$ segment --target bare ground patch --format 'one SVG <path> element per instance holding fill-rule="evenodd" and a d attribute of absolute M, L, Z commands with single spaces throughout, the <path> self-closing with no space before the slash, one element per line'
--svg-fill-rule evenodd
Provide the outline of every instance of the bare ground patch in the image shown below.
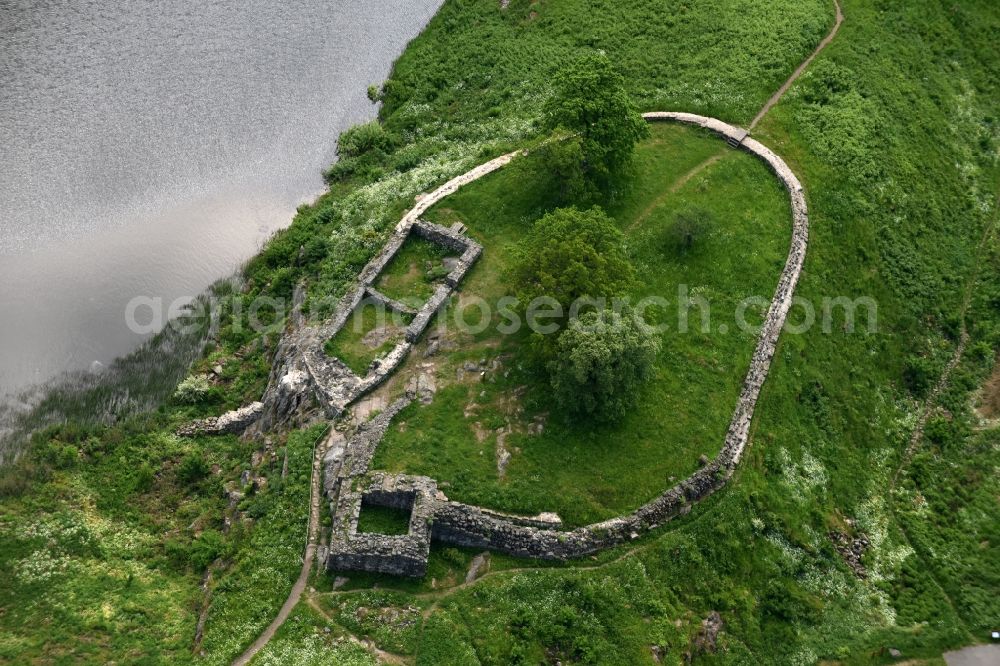
<path fill-rule="evenodd" d="M 391 340 L 400 338 L 403 333 L 403 329 L 399 327 L 390 325 L 376 328 L 364 335 L 362 339 L 362 344 L 371 349 L 377 349 Z"/>
<path fill-rule="evenodd" d="M 998 363 L 990 376 L 983 386 L 980 392 L 976 407 L 976 412 L 981 418 L 989 420 L 995 420 L 1000 418 L 1000 363 Z"/>

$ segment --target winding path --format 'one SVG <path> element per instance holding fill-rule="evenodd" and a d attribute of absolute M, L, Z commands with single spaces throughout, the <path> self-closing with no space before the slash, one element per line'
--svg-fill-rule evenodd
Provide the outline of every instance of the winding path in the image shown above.
<path fill-rule="evenodd" d="M 803 73 L 816 56 L 829 45 L 836 35 L 844 19 L 839 0 L 833 0 L 835 8 L 835 23 L 829 34 L 823 39 L 817 47 L 800 65 L 785 82 L 765 104 L 751 122 L 748 129 L 752 131 L 777 102 L 785 95 L 791 86 Z"/>
<path fill-rule="evenodd" d="M 749 428 L 757 396 L 769 368 L 778 336 L 791 303 L 791 299 L 804 259 L 808 228 L 808 219 L 801 185 L 782 159 L 754 140 L 747 138 L 750 150 L 765 159 L 787 186 L 792 197 L 795 228 L 788 261 L 771 304 L 746 383 L 727 435 L 727 445 L 743 440 L 731 453 L 733 466 L 738 462 L 749 435 Z M 312 570 L 319 534 L 319 513 L 321 493 L 322 461 L 326 446 L 318 446 L 314 452 L 311 480 L 310 514 L 306 548 L 301 572 L 288 597 L 272 622 L 247 650 L 233 662 L 233 666 L 245 666 L 267 645 L 301 599 Z M 748 130 L 752 130 L 788 90 L 813 60 L 836 36 L 844 17 L 838 0 L 833 0 L 836 12 L 835 24 L 829 33 L 766 103 L 750 123 Z M 448 182 L 422 201 L 404 217 L 400 224 L 404 224 L 408 218 L 419 215 L 437 200 L 494 169 L 483 165 Z M 648 120 L 678 120 L 707 126 L 718 124 L 710 129 L 726 135 L 720 128 L 738 129 L 714 119 L 679 113 L 650 113 L 643 116 Z M 710 164 L 704 162 L 682 178 L 680 184 Z M 511 153 L 491 162 L 506 164 L 518 153 Z M 762 364 L 762 377 L 753 378 L 755 362 Z M 795 236 L 796 231 L 801 232 L 798 242 Z M 617 559 L 628 557 L 630 550 Z M 746 404 L 749 397 L 749 410 Z"/>
<path fill-rule="evenodd" d="M 306 588 L 311 573 L 316 551 L 319 534 L 321 497 L 322 460 L 327 448 L 326 443 L 319 445 L 320 440 L 326 442 L 327 432 L 332 438 L 340 433 L 328 428 L 317 440 L 318 445 L 314 446 L 310 490 L 310 512 L 307 533 L 307 541 L 303 564 L 300 574 L 288 596 L 274 619 L 247 650 L 233 661 L 233 666 L 245 666 L 265 647 L 292 612 Z"/>
<path fill-rule="evenodd" d="M 921 404 L 918 419 L 909 442 L 891 479 L 887 496 L 889 509 L 907 544 L 919 558 L 923 559 L 924 555 L 913 543 L 906 523 L 897 515 L 896 490 L 900 476 L 906 473 L 907 468 L 923 442 L 925 428 L 929 418 L 939 404 L 940 397 L 949 386 L 953 372 L 962 361 L 970 338 L 967 321 L 974 289 L 980 275 L 981 257 L 990 240 L 995 234 L 1000 221 L 1000 195 L 994 205 L 994 216 L 987 225 L 977 248 L 974 269 L 965 286 L 960 314 L 960 329 L 958 342 L 952 355 L 925 401 Z M 965 625 L 954 601 L 941 583 L 932 567 L 926 567 L 930 578 L 950 607 L 955 617 L 962 625 L 971 641 L 976 639 Z M 961 652 L 968 656 L 979 654 L 974 646 L 962 651 L 952 653 L 953 657 L 948 663 L 962 663 L 964 656 L 959 656 Z M 994 649 L 1000 651 L 1000 647 L 993 645 Z"/>

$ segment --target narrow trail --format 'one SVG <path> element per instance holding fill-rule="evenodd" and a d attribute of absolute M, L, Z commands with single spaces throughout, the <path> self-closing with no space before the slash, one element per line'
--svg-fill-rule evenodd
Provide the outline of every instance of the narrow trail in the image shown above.
<path fill-rule="evenodd" d="M 926 424 L 930 416 L 936 408 L 941 394 L 948 388 L 952 374 L 963 358 L 970 337 L 967 326 L 967 315 L 970 307 L 975 286 L 979 279 L 982 255 L 991 237 L 995 234 L 1000 218 L 1000 193 L 995 202 L 993 218 L 987 225 L 977 247 L 974 268 L 965 286 L 960 314 L 960 331 L 958 344 L 934 387 L 921 406 L 918 420 L 910 439 L 909 443 L 891 480 L 887 499 L 889 510 L 904 539 L 918 559 L 923 559 L 919 550 L 914 546 L 905 522 L 901 521 L 896 512 L 895 491 L 899 478 L 903 474 L 922 443 Z M 974 638 L 958 611 L 958 607 L 938 579 L 932 567 L 927 567 L 927 571 L 931 579 L 949 605 L 956 619 L 965 630 L 970 638 Z"/>
<path fill-rule="evenodd" d="M 823 39 L 817 47 L 800 65 L 777 91 L 765 104 L 751 122 L 747 129 L 752 131 L 763 118 L 780 99 L 785 95 L 791 86 L 804 72 L 814 58 L 830 44 L 836 35 L 844 19 L 839 0 L 834 0 L 835 10 L 835 23 L 829 34 Z"/>
<path fill-rule="evenodd" d="M 318 604 L 313 596 L 307 594 L 305 598 L 306 604 L 315 612 L 332 624 L 336 625 L 342 632 L 343 637 L 351 642 L 361 646 L 373 653 L 382 663 L 401 666 L 405 666 L 414 662 L 413 658 L 379 649 L 373 642 L 360 638 L 337 624 L 335 620 Z"/>
<path fill-rule="evenodd" d="M 937 382 L 921 406 L 917 422 L 901 461 L 894 474 L 890 486 L 890 491 L 896 487 L 899 477 L 914 455 L 922 442 L 926 424 L 937 403 L 940 396 L 949 384 L 951 375 L 960 362 L 964 354 L 969 338 L 964 320 L 965 312 L 964 307 L 961 314 L 962 320 L 959 340 L 951 358 L 943 370 Z"/>
<path fill-rule="evenodd" d="M 779 102 L 788 91 L 794 82 L 800 77 L 815 58 L 821 52 L 830 44 L 837 34 L 844 19 L 839 0 L 833 0 L 835 8 L 835 22 L 831 30 L 808 57 L 803 61 L 783 84 L 768 100 L 752 120 L 747 129 L 752 131 L 769 111 Z M 661 205 L 664 199 L 677 192 L 695 176 L 722 158 L 726 153 L 722 151 L 706 159 L 679 178 L 668 190 L 649 205 L 627 229 L 631 231 L 643 222 L 657 208 Z"/>
<path fill-rule="evenodd" d="M 669 189 L 660 195 L 643 210 L 636 219 L 626 230 L 631 232 L 645 221 L 655 210 L 661 206 L 666 199 L 675 194 L 694 177 L 721 159 L 727 153 L 723 150 L 709 157 L 676 180 Z"/>
<path fill-rule="evenodd" d="M 896 487 L 899 476 L 903 472 L 922 442 L 925 428 L 930 415 L 936 407 L 939 397 L 948 387 L 952 373 L 961 361 L 969 340 L 967 325 L 967 316 L 975 286 L 979 279 L 982 254 L 989 240 L 994 234 L 1000 221 L 1000 194 L 996 199 L 993 219 L 987 224 L 976 250 L 976 258 L 973 271 L 964 289 L 962 305 L 959 315 L 960 325 L 959 341 L 951 358 L 943 370 L 941 375 L 922 405 L 919 416 L 908 446 L 893 476 L 890 487 L 890 492 Z"/>
<path fill-rule="evenodd" d="M 322 460 L 327 448 L 327 438 L 332 430 L 328 427 L 314 445 L 310 490 L 310 511 L 307 536 L 307 542 L 301 572 L 292 589 L 275 618 L 247 650 L 231 663 L 235 666 L 245 666 L 265 647 L 292 612 L 306 588 L 313 564 L 319 536 L 321 498 Z M 323 445 L 318 445 L 321 440 Z"/>
<path fill-rule="evenodd" d="M 321 503 L 322 457 L 326 450 L 326 446 L 320 446 L 314 456 L 311 483 L 311 503 L 308 538 L 303 566 L 299 577 L 275 619 L 243 654 L 233 662 L 233 666 L 245 666 L 267 645 L 298 603 L 307 585 L 315 555 L 319 533 L 319 508 Z M 829 45 L 836 35 L 844 19 L 839 0 L 833 0 L 836 12 L 835 24 L 829 33 L 758 112 L 747 129 L 752 130 L 769 111 L 781 99 L 819 53 Z M 490 572 L 472 581 L 463 583 L 440 593 L 425 593 L 417 596 L 438 596 L 437 600 L 425 611 L 425 617 L 446 598 L 483 580 L 504 574 L 515 575 L 522 572 L 537 571 L 546 567 L 525 567 Z M 725 152 L 712 156 L 685 174 L 672 185 L 668 193 L 675 193 L 696 175 L 724 156 Z M 628 549 L 618 557 L 603 563 L 573 567 L 577 569 L 597 569 L 617 563 L 639 552 L 649 545 L 643 545 Z M 409 663 L 396 655 L 381 652 L 373 646 L 347 632 L 352 640 L 366 646 L 387 663 Z M 660 202 L 656 200 L 629 229 L 651 214 Z M 319 610 L 310 597 L 309 602 L 314 609 Z"/>

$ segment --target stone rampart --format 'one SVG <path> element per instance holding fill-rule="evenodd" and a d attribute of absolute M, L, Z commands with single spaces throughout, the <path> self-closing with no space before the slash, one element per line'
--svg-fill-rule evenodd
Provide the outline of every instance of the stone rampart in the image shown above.
<path fill-rule="evenodd" d="M 451 501 L 438 491 L 432 479 L 375 473 L 368 470 L 373 455 L 392 418 L 405 404 L 398 402 L 363 427 L 342 446 L 333 446 L 325 458 L 325 488 L 335 515 L 327 566 L 334 569 L 360 569 L 405 575 L 424 575 L 430 538 L 467 547 L 486 548 L 529 558 L 560 559 L 579 557 L 633 539 L 679 515 L 690 512 L 692 505 L 721 488 L 732 476 L 747 446 L 754 410 L 788 312 L 805 257 L 808 239 L 808 216 L 802 185 L 784 161 L 742 129 L 718 120 L 688 113 L 658 112 L 643 115 L 649 121 L 675 121 L 697 125 L 719 134 L 734 148 L 743 149 L 763 160 L 783 183 L 791 196 L 792 232 L 788 256 L 763 323 L 744 383 L 719 454 L 696 472 L 630 514 L 571 530 L 561 530 L 561 521 L 551 513 L 532 517 L 515 516 Z M 282 342 L 283 362 L 275 367 L 264 401 L 246 408 L 250 417 L 265 412 L 267 422 L 277 422 L 275 402 L 292 405 L 296 400 L 292 392 L 304 393 L 310 386 L 333 416 L 393 373 L 483 250 L 463 234 L 461 226 L 449 229 L 419 219 L 432 206 L 461 187 L 508 164 L 518 153 L 506 154 L 451 180 L 419 200 L 401 220 L 382 251 L 362 270 L 356 287 L 347 293 L 329 321 L 317 328 L 301 327 L 290 332 Z M 388 307 L 398 307 L 370 287 L 412 232 L 462 254 L 452 272 L 414 316 L 401 343 L 384 358 L 374 362 L 363 379 L 323 352 L 324 343 L 339 331 L 365 295 L 382 297 Z M 356 533 L 358 515 L 365 503 L 411 509 L 410 531 L 405 537 Z M 202 427 L 220 427 L 208 419 Z"/>
<path fill-rule="evenodd" d="M 767 375 L 805 257 L 808 237 L 808 220 L 806 204 L 801 184 L 781 158 L 749 136 L 745 130 L 715 119 L 684 113 L 651 113 L 644 116 L 649 121 L 668 120 L 698 125 L 721 135 L 730 145 L 747 151 L 763 160 L 783 183 L 790 194 L 792 214 L 792 235 L 788 256 L 759 334 L 758 341 L 721 450 L 716 458 L 685 479 L 633 512 L 605 521 L 566 531 L 555 529 L 558 525 L 536 524 L 524 519 L 449 500 L 438 492 L 434 505 L 431 537 L 440 541 L 467 547 L 488 549 L 523 557 L 546 559 L 565 559 L 579 557 L 637 538 L 643 533 L 691 510 L 692 505 L 720 489 L 732 476 L 746 447 L 756 402 Z"/>

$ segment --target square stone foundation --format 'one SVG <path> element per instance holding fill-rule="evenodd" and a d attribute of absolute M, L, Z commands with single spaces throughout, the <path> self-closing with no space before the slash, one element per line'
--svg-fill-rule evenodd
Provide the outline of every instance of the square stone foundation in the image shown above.
<path fill-rule="evenodd" d="M 425 575 L 431 540 L 431 525 L 436 503 L 437 486 L 433 480 L 425 477 L 376 473 L 366 478 L 355 479 L 358 487 L 349 489 L 343 486 L 334 515 L 334 527 L 326 563 L 329 570 L 358 570 L 416 577 Z M 387 535 L 357 532 L 358 520 L 363 505 L 380 506 L 410 512 L 409 526 L 407 535 Z"/>

